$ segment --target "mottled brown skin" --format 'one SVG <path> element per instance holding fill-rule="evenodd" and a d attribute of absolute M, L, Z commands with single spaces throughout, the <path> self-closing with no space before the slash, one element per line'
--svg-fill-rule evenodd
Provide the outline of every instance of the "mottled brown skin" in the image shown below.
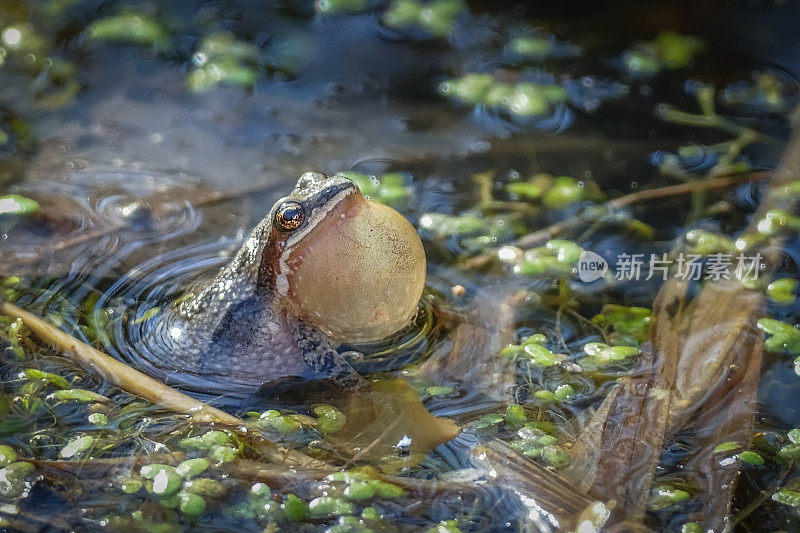
<path fill-rule="evenodd" d="M 190 372 L 223 376 L 236 385 L 256 386 L 279 378 L 295 376 L 307 379 L 334 378 L 351 385 L 360 381 L 360 377 L 334 348 L 341 341 L 370 341 L 384 338 L 406 326 L 415 315 L 425 280 L 425 254 L 415 230 L 397 211 L 365 199 L 353 183 L 341 177 L 328 178 L 319 173 L 305 173 L 291 194 L 277 202 L 268 216 L 257 226 L 234 259 L 194 296 L 176 306 L 160 326 L 160 335 L 173 345 L 177 366 Z M 301 223 L 293 219 L 288 229 L 281 217 L 288 205 L 290 214 L 302 213 Z"/>

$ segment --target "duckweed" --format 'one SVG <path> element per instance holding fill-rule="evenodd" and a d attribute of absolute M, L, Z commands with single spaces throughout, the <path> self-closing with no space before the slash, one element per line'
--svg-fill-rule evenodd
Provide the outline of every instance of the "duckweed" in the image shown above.
<path fill-rule="evenodd" d="M 206 503 L 204 499 L 199 495 L 192 492 L 185 491 L 181 491 L 178 493 L 179 503 L 179 507 L 181 511 L 190 516 L 199 516 L 205 511 Z"/>
<path fill-rule="evenodd" d="M 392 499 L 399 498 L 405 495 L 405 490 L 401 487 L 394 484 L 378 480 L 372 480 L 368 482 L 371 488 L 379 498 Z"/>
<path fill-rule="evenodd" d="M 545 246 L 533 248 L 524 252 L 521 259 L 515 256 L 516 263 L 512 270 L 516 274 L 536 276 L 553 275 L 564 277 L 573 275 L 575 267 L 581 254 L 585 251 L 574 242 L 560 239 L 548 241 Z"/>
<path fill-rule="evenodd" d="M 406 185 L 406 177 L 402 173 L 396 172 L 384 174 L 378 178 L 361 173 L 352 171 L 347 171 L 337 174 L 351 180 L 358 186 L 362 194 L 370 199 L 389 205 L 396 206 L 411 196 L 412 188 Z"/>
<path fill-rule="evenodd" d="M 231 442 L 231 438 L 227 433 L 216 430 L 211 430 L 199 436 L 182 439 L 179 443 L 179 447 L 183 449 L 195 449 L 208 451 L 215 446 L 220 446 L 229 444 Z"/>
<path fill-rule="evenodd" d="M 685 234 L 686 241 L 691 244 L 690 252 L 704 256 L 716 253 L 733 253 L 735 250 L 735 245 L 732 239 L 703 230 L 691 230 Z"/>
<path fill-rule="evenodd" d="M 548 189 L 543 198 L 544 205 L 553 209 L 561 209 L 586 198 L 587 194 L 587 190 L 582 183 L 571 177 L 567 176 L 561 176 L 554 179 L 551 187 Z"/>
<path fill-rule="evenodd" d="M 120 487 L 123 492 L 127 494 L 133 494 L 138 492 L 144 486 L 144 482 L 140 479 L 134 478 L 128 478 L 121 483 Z"/>
<path fill-rule="evenodd" d="M 792 215 L 781 209 L 774 209 L 767 211 L 759 221 L 757 225 L 757 229 L 762 235 L 771 236 L 783 231 L 787 231 L 796 232 L 800 231 L 800 217 Z"/>
<path fill-rule="evenodd" d="M 771 499 L 776 502 L 793 507 L 800 507 L 800 492 L 784 488 L 779 490 L 772 495 Z"/>
<path fill-rule="evenodd" d="M 714 448 L 713 453 L 719 453 L 731 451 L 741 448 L 741 446 L 738 442 L 732 441 L 728 441 L 730 442 L 725 442 L 718 445 Z"/>
<path fill-rule="evenodd" d="M 473 423 L 474 428 L 483 429 L 490 428 L 504 421 L 504 416 L 496 413 L 492 413 L 485 415 Z"/>
<path fill-rule="evenodd" d="M 91 449 L 95 441 L 95 437 L 88 435 L 84 435 L 72 439 L 63 447 L 59 453 L 60 457 L 67 459 L 79 456 Z"/>
<path fill-rule="evenodd" d="M 305 519 L 309 512 L 309 505 L 294 494 L 288 494 L 282 506 L 282 510 L 287 518 L 292 521 L 299 522 Z"/>
<path fill-rule="evenodd" d="M 160 49 L 165 47 L 169 40 L 169 34 L 164 26 L 148 13 L 132 11 L 99 19 L 90 24 L 87 28 L 88 34 L 91 39 L 110 41 L 123 42 L 153 47 L 155 49 Z"/>
<path fill-rule="evenodd" d="M 517 429 L 524 425 L 527 421 L 527 416 L 523 406 L 518 404 L 513 404 L 508 406 L 505 415 L 504 420 L 507 426 L 512 429 Z"/>
<path fill-rule="evenodd" d="M 765 342 L 766 349 L 773 352 L 787 351 L 796 355 L 800 355 L 800 329 L 784 322 L 768 318 L 763 318 L 757 321 L 757 327 L 767 335 Z"/>
<path fill-rule="evenodd" d="M 319 417 L 317 423 L 317 429 L 324 433 L 334 433 L 339 431 L 345 426 L 347 419 L 346 415 L 334 407 L 329 405 L 321 405 L 314 408 L 314 412 Z"/>
<path fill-rule="evenodd" d="M 344 491 L 344 495 L 351 499 L 356 501 L 371 498 L 375 495 L 375 492 L 368 481 L 362 481 L 354 480 L 348 484 Z"/>
<path fill-rule="evenodd" d="M 354 511 L 353 504 L 343 499 L 329 496 L 321 496 L 310 501 L 308 505 L 308 515 L 312 518 L 329 518 L 335 516 L 348 515 L 352 515 Z"/>
<path fill-rule="evenodd" d="M 641 75 L 653 75 L 664 69 L 678 69 L 687 66 L 697 53 L 701 52 L 706 47 L 702 41 L 694 37 L 681 35 L 670 31 L 660 33 L 653 41 L 640 43 L 623 54 L 623 61 L 626 68 L 631 73 Z"/>
<path fill-rule="evenodd" d="M 0 467 L 5 467 L 17 460 L 17 455 L 14 449 L 9 446 L 5 445 L 0 445 Z"/>
<path fill-rule="evenodd" d="M 575 394 L 574 388 L 568 384 L 563 384 L 558 386 L 553 393 L 555 398 L 560 401 L 565 401 L 569 400 L 573 398 Z"/>
<path fill-rule="evenodd" d="M 703 529 L 701 525 L 697 522 L 685 522 L 681 527 L 681 533 L 703 533 Z"/>
<path fill-rule="evenodd" d="M 690 494 L 684 490 L 678 489 L 670 485 L 656 485 L 651 489 L 650 498 L 650 507 L 655 510 L 658 510 L 682 503 L 689 499 Z"/>
<path fill-rule="evenodd" d="M 15 194 L 9 194 L 0 196 L 0 216 L 5 215 L 26 215 L 34 213 L 38 211 L 40 206 L 35 200 Z"/>
<path fill-rule="evenodd" d="M 466 215 L 458 216 L 436 213 L 425 213 L 420 218 L 420 226 L 441 236 L 464 235 L 474 234 L 480 231 L 484 228 L 485 222 L 480 218 L 473 216 Z"/>
<path fill-rule="evenodd" d="M 194 68 L 188 76 L 187 82 L 190 89 L 197 92 L 207 91 L 217 85 L 222 84 L 250 87 L 257 81 L 257 75 L 256 68 L 260 65 L 259 49 L 250 43 L 238 40 L 233 34 L 226 32 L 215 32 L 205 37 L 198 50 L 193 57 Z"/>
<path fill-rule="evenodd" d="M 622 361 L 639 354 L 640 352 L 639 348 L 630 346 L 610 346 L 606 344 L 597 342 L 585 344 L 583 351 L 596 363 L 602 365 L 608 364 L 617 361 Z"/>
<path fill-rule="evenodd" d="M 33 380 L 40 380 L 46 383 L 51 384 L 61 389 L 70 389 L 70 384 L 66 379 L 59 375 L 35 369 L 27 369 L 18 376 L 22 379 Z"/>
<path fill-rule="evenodd" d="M 344 516 L 339 519 L 336 524 L 326 529 L 326 533 L 375 533 L 374 529 L 367 527 L 364 521 L 354 516 Z"/>
<path fill-rule="evenodd" d="M 210 448 L 208 456 L 218 462 L 229 462 L 235 460 L 239 453 L 238 449 L 231 446 L 223 445 L 217 445 Z"/>
<path fill-rule="evenodd" d="M 228 493 L 228 488 L 222 483 L 214 479 L 206 478 L 196 478 L 184 482 L 183 486 L 183 490 L 189 492 L 202 496 L 213 498 L 220 498 Z"/>
<path fill-rule="evenodd" d="M 106 403 L 110 401 L 109 398 L 85 389 L 64 389 L 55 392 L 47 396 L 47 399 L 53 399 L 61 401 L 72 401 L 86 403 Z"/>
<path fill-rule="evenodd" d="M 210 463 L 205 458 L 196 458 L 184 461 L 176 467 L 176 472 L 185 479 L 190 479 L 198 475 L 207 469 Z"/>
<path fill-rule="evenodd" d="M 252 485 L 249 491 L 249 496 L 253 501 L 262 502 L 269 501 L 272 496 L 272 490 L 267 484 L 258 482 Z"/>
<path fill-rule="evenodd" d="M 449 79 L 440 85 L 440 92 L 445 96 L 469 105 L 481 105 L 491 108 L 496 108 L 521 117 L 535 117 L 543 115 L 554 105 L 566 101 L 567 95 L 565 90 L 558 85 L 550 84 L 542 84 L 522 81 L 511 84 L 498 81 L 490 74 L 468 73 L 458 78 Z"/>
<path fill-rule="evenodd" d="M 565 355 L 554 353 L 541 344 L 547 341 L 545 336 L 540 334 L 536 334 L 527 338 L 517 345 L 510 345 L 500 351 L 500 356 L 515 360 L 520 358 L 542 367 L 550 367 L 558 364 L 566 359 Z"/>
<path fill-rule="evenodd" d="M 317 12 L 326 15 L 361 11 L 367 8 L 369 4 L 369 0 L 316 0 L 315 5 Z"/>
<path fill-rule="evenodd" d="M 537 174 L 525 181 L 517 181 L 506 184 L 505 189 L 508 194 L 530 200 L 540 199 L 553 185 L 553 177 L 547 174 Z"/>
<path fill-rule="evenodd" d="M 35 470 L 35 466 L 31 463 L 23 461 L 16 462 L 12 462 L 3 468 L 1 471 L 0 479 L 6 479 L 12 481 L 19 481 L 23 480 L 32 474 Z"/>
<path fill-rule="evenodd" d="M 298 421 L 290 416 L 285 416 L 276 410 L 269 410 L 261 414 L 255 425 L 261 429 L 267 431 L 271 431 L 286 435 L 299 431 L 302 426 Z M 327 413 L 331 416 L 334 416 L 329 412 Z"/>
<path fill-rule="evenodd" d="M 455 392 L 455 388 L 451 386 L 438 386 L 434 385 L 425 388 L 425 393 L 430 396 L 447 396 L 452 394 Z"/>
<path fill-rule="evenodd" d="M 767 286 L 766 292 L 770 300 L 775 303 L 786 305 L 794 303 L 796 299 L 795 293 L 797 286 L 797 280 L 792 278 L 784 278 L 774 281 Z"/>
<path fill-rule="evenodd" d="M 88 421 L 93 424 L 97 426 L 104 426 L 108 424 L 108 420 L 106 415 L 102 413 L 93 413 L 88 416 Z"/>
<path fill-rule="evenodd" d="M 416 26 L 426 31 L 435 37 L 445 37 L 452 32 L 457 17 L 466 10 L 466 5 L 460 0 L 431 0 L 423 3 L 417 0 L 393 0 L 389 7 L 382 17 L 382 21 L 386 26 L 397 29 L 407 29 Z"/>
<path fill-rule="evenodd" d="M 170 496 L 178 492 L 182 488 L 183 480 L 174 467 L 162 464 L 153 464 L 141 467 L 140 471 L 140 475 L 144 478 L 152 481 L 152 485 L 149 489 L 151 493 L 161 496 Z"/>
<path fill-rule="evenodd" d="M 34 464 L 26 462 L 13 462 L 0 470 L 0 496 L 13 499 L 21 497 L 25 492 L 27 488 L 25 481 L 35 470 Z"/>
<path fill-rule="evenodd" d="M 592 318 L 592 322 L 602 326 L 609 326 L 613 329 L 615 334 L 611 336 L 613 340 L 618 340 L 622 343 L 640 344 L 645 341 L 649 333 L 651 322 L 652 311 L 648 309 L 639 307 L 629 307 L 612 304 L 606 304 L 601 313 Z"/>
<path fill-rule="evenodd" d="M 552 51 L 552 44 L 549 39 L 541 37 L 528 36 L 526 37 L 519 37 L 511 40 L 508 45 L 510 50 L 515 53 L 524 56 L 545 57 Z"/>
<path fill-rule="evenodd" d="M 756 466 L 760 466 L 764 464 L 764 459 L 758 453 L 751 451 L 747 450 L 738 454 L 738 458 L 744 463 Z"/>
<path fill-rule="evenodd" d="M 559 446 L 556 438 L 546 433 L 540 429 L 529 423 L 520 429 L 517 433 L 518 438 L 508 443 L 514 448 L 528 456 L 542 461 L 548 466 L 552 468 L 559 468 L 569 464 L 568 454 Z"/>
<path fill-rule="evenodd" d="M 445 520 L 427 530 L 427 533 L 461 533 L 461 530 L 458 526 L 458 522 L 455 520 Z"/>

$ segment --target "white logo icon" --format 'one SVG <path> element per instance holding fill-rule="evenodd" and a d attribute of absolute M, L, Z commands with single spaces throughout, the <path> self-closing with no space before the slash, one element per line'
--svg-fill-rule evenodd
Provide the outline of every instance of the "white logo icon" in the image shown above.
<path fill-rule="evenodd" d="M 578 262 L 578 275 L 580 280 L 584 282 L 591 282 L 603 277 L 608 268 L 607 261 L 600 255 L 591 251 L 585 251 L 581 253 Z"/>

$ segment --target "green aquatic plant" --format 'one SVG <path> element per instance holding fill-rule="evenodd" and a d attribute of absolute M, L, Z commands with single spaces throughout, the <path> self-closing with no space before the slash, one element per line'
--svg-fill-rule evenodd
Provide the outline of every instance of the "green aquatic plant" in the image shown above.
<path fill-rule="evenodd" d="M 796 301 L 796 296 L 795 294 L 798 282 L 793 278 L 781 278 L 770 283 L 767 287 L 766 291 L 767 295 L 772 302 L 784 305 L 790 305 Z"/>
<path fill-rule="evenodd" d="M 553 45 L 550 39 L 543 37 L 531 36 L 513 38 L 508 44 L 509 49 L 513 52 L 522 56 L 533 57 L 546 57 L 552 50 Z"/>
<path fill-rule="evenodd" d="M 758 223 L 757 227 L 759 232 L 763 235 L 768 236 L 772 236 L 779 233 L 792 232 L 796 232 L 800 231 L 800 217 L 792 215 L 781 209 L 773 209 L 765 213 Z"/>
<path fill-rule="evenodd" d="M 688 249 L 689 252 L 705 256 L 717 253 L 725 253 L 730 254 L 736 251 L 735 244 L 733 240 L 723 235 L 716 234 L 705 230 L 693 229 L 686 233 L 684 238 L 690 245 Z"/>
<path fill-rule="evenodd" d="M 163 51 L 169 43 L 171 36 L 167 27 L 163 24 L 152 14 L 142 11 L 130 10 L 98 19 L 87 26 L 86 30 L 90 39 L 133 44 L 149 47 L 155 51 Z"/>
<path fill-rule="evenodd" d="M 659 34 L 653 41 L 642 42 L 623 53 L 623 61 L 626 69 L 633 74 L 642 75 L 653 75 L 665 69 L 670 70 L 682 68 L 688 65 L 696 55 L 704 50 L 705 44 L 700 39 L 690 36 L 686 36 L 670 31 L 666 31 Z"/>
<path fill-rule="evenodd" d="M 261 414 L 256 422 L 256 426 L 261 429 L 268 432 L 273 432 L 285 435 L 293 434 L 301 430 L 302 424 L 295 418 L 289 415 L 282 415 L 278 410 L 268 410 Z M 327 423 L 335 424 L 333 418 L 337 418 L 333 411 L 328 411 L 331 418 Z M 324 406 L 322 408 L 324 413 Z"/>
<path fill-rule="evenodd" d="M 757 321 L 758 328 L 766 334 L 765 346 L 768 351 L 776 352 L 787 351 L 795 355 L 800 355 L 800 329 L 784 322 L 769 318 L 763 318 Z"/>
<path fill-rule="evenodd" d="M 507 407 L 503 420 L 509 429 L 516 430 L 523 426 L 527 421 L 527 416 L 524 407 L 518 404 L 512 404 Z"/>
<path fill-rule="evenodd" d="M 59 451 L 59 456 L 63 458 L 68 459 L 84 455 L 89 453 L 95 443 L 95 437 L 90 435 L 82 435 L 84 436 L 79 436 L 72 439 Z"/>
<path fill-rule="evenodd" d="M 725 104 L 736 107 L 741 106 L 760 107 L 775 111 L 780 111 L 785 109 L 791 98 L 789 93 L 790 89 L 775 73 L 768 71 L 753 71 L 748 80 L 730 84 L 721 93 L 720 100 Z"/>
<path fill-rule="evenodd" d="M 476 216 L 464 215 L 459 216 L 436 213 L 425 213 L 420 218 L 420 226 L 441 236 L 466 235 L 475 234 L 483 230 L 486 224 L 485 220 Z"/>
<path fill-rule="evenodd" d="M 457 520 L 445 520 L 427 530 L 426 529 L 426 533 L 462 533 Z"/>
<path fill-rule="evenodd" d="M 234 34 L 227 32 L 215 32 L 205 37 L 192 59 L 194 68 L 190 73 L 187 80 L 189 88 L 194 91 L 206 91 L 219 84 L 227 84 L 245 87 L 251 87 L 258 79 L 257 69 L 261 68 L 258 48 L 247 42 L 239 40 Z"/>
<path fill-rule="evenodd" d="M 351 180 L 358 186 L 362 194 L 372 200 L 396 207 L 405 201 L 411 196 L 413 189 L 407 185 L 405 175 L 398 172 L 386 173 L 379 177 L 371 176 L 358 172 L 352 171 L 344 171 L 337 174 Z"/>
<path fill-rule="evenodd" d="M 595 183 L 588 181 L 580 181 L 568 176 L 555 177 L 544 173 L 538 173 L 525 180 L 511 182 L 505 185 L 506 192 L 514 199 L 522 199 L 530 201 L 540 201 L 543 206 L 552 209 L 562 209 L 578 202 L 586 200 L 595 200 L 599 198 L 599 189 Z"/>
<path fill-rule="evenodd" d="M 548 340 L 543 334 L 535 334 L 523 340 L 520 344 L 510 345 L 502 349 L 499 354 L 501 357 L 508 358 L 512 360 L 521 359 L 528 361 L 533 364 L 543 367 L 550 367 L 558 364 L 566 359 L 565 355 L 554 353 L 543 345 Z"/>
<path fill-rule="evenodd" d="M 393 0 L 382 16 L 383 23 L 389 27 L 400 30 L 406 30 L 417 26 L 434 37 L 442 38 L 448 36 L 454 29 L 457 17 L 466 11 L 467 7 L 461 0 L 432 0 L 424 2 L 416 0 Z"/>
<path fill-rule="evenodd" d="M 562 239 L 549 240 L 544 246 L 532 248 L 523 252 L 512 247 L 506 247 L 500 250 L 499 257 L 505 263 L 512 265 L 512 272 L 519 275 L 570 277 L 574 274 L 577 263 L 584 250 L 574 242 Z"/>
<path fill-rule="evenodd" d="M 5 467 L 12 463 L 16 461 L 18 456 L 15 450 L 11 446 L 5 445 L 0 445 L 0 467 Z"/>
<path fill-rule="evenodd" d="M 175 467 L 165 464 L 154 463 L 142 466 L 139 471 L 140 478 L 130 477 L 122 480 L 120 486 L 124 493 L 133 494 L 144 488 L 151 494 L 157 498 L 159 503 L 165 508 L 178 509 L 184 514 L 192 517 L 201 515 L 206 511 L 207 499 L 218 500 L 228 494 L 229 488 L 216 479 L 199 476 L 207 472 L 211 463 L 206 458 L 195 458 L 183 461 Z"/>
<path fill-rule="evenodd" d="M 39 107 L 49 109 L 61 107 L 70 103 L 81 88 L 77 75 L 77 69 L 73 63 L 61 57 L 56 45 L 51 38 L 52 33 L 41 27 L 34 8 L 28 18 L 11 19 L 4 20 L 0 30 L 0 71 L 5 70 L 12 74 L 24 74 L 32 77 L 31 90 Z"/>
<path fill-rule="evenodd" d="M 649 504 L 651 509 L 660 510 L 673 506 L 680 505 L 689 499 L 691 495 L 687 491 L 670 484 L 662 483 L 664 484 L 658 484 L 651 488 Z"/>
<path fill-rule="evenodd" d="M 498 80 L 490 74 L 468 73 L 459 78 L 455 78 L 444 81 L 439 87 L 441 94 L 467 104 L 476 105 L 482 105 L 492 108 L 502 109 L 512 114 L 524 117 L 534 117 L 543 115 L 550 110 L 553 105 L 566 101 L 567 95 L 563 88 L 554 84 L 544 84 L 522 81 L 514 83 L 506 83 Z"/>
<path fill-rule="evenodd" d="M 33 477 L 36 469 L 32 463 L 24 461 L 15 461 L 8 464 L 0 469 L 0 496 L 11 499 L 19 498 L 25 494 L 29 487 L 29 479 Z"/>
<path fill-rule="evenodd" d="M 7 215 L 28 215 L 37 212 L 40 208 L 39 204 L 35 200 L 16 194 L 5 195 L 0 196 L 0 216 Z"/>
<path fill-rule="evenodd" d="M 584 362 L 588 362 L 595 366 L 600 367 L 627 360 L 641 353 L 639 347 L 627 346 L 610 346 L 606 344 L 597 342 L 592 342 L 585 345 L 583 349 L 587 356 Z"/>
<path fill-rule="evenodd" d="M 316 425 L 317 429 L 323 433 L 334 433 L 340 431 L 345 425 L 347 421 L 346 415 L 331 405 L 318 405 L 313 410 L 318 417 L 317 423 Z"/>
<path fill-rule="evenodd" d="M 315 7 L 317 12 L 324 15 L 333 15 L 343 13 L 352 13 L 365 10 L 369 5 L 369 0 L 316 0 Z"/>
<path fill-rule="evenodd" d="M 70 401 L 84 403 L 93 403 L 98 402 L 105 403 L 109 403 L 110 399 L 95 392 L 83 389 L 64 389 L 54 392 L 47 396 L 47 400 L 55 400 L 63 402 L 68 402 Z"/>
<path fill-rule="evenodd" d="M 423 213 L 419 219 L 419 226 L 437 238 L 455 237 L 466 252 L 483 250 L 496 243 L 510 240 L 519 234 L 521 230 L 518 214 L 482 216 L 478 210 L 472 210 L 456 215 L 440 213 Z"/>
<path fill-rule="evenodd" d="M 619 341 L 619 344 L 626 344 L 639 345 L 647 339 L 652 321 L 652 311 L 646 308 L 621 306 L 616 304 L 606 304 L 601 313 L 592 318 L 592 322 L 602 327 L 610 327 L 613 331 L 609 338 Z"/>
<path fill-rule="evenodd" d="M 569 459 L 567 453 L 559 446 L 558 439 L 548 434 L 540 429 L 530 425 L 526 425 L 517 432 L 517 438 L 508 443 L 513 447 L 532 458 L 541 460 L 546 465 L 552 468 L 559 468 L 569 464 Z"/>

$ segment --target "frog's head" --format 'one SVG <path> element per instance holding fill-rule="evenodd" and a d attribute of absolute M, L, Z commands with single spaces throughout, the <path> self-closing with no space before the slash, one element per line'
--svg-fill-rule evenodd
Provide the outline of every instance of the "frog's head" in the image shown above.
<path fill-rule="evenodd" d="M 355 184 L 342 177 L 327 177 L 320 173 L 308 172 L 299 179 L 293 192 L 276 203 L 269 215 L 273 225 L 262 253 L 258 275 L 258 284 L 267 287 L 291 314 L 313 325 L 335 339 L 356 342 L 379 340 L 405 327 L 415 315 L 425 282 L 426 262 L 423 246 L 413 226 L 394 209 L 364 198 Z"/>

